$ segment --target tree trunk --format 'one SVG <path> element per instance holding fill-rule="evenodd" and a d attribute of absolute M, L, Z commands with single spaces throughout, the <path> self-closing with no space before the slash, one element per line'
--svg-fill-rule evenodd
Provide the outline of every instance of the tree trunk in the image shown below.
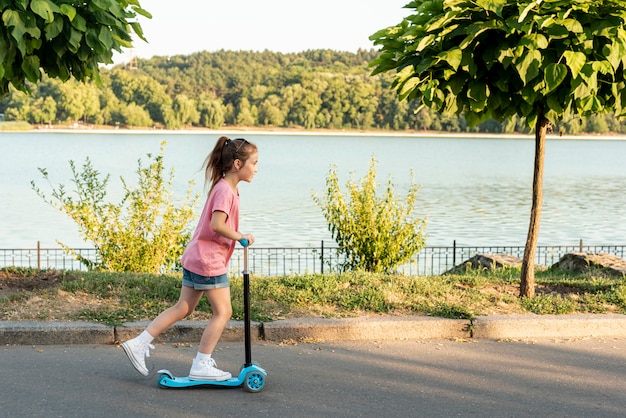
<path fill-rule="evenodd" d="M 535 129 L 535 153 L 533 179 L 532 202 L 529 227 L 521 269 L 520 292 L 520 296 L 532 298 L 535 294 L 534 275 L 534 262 L 538 240 L 542 208 L 543 188 L 543 172 L 545 152 L 545 142 L 549 121 L 545 118 L 544 113 L 540 110 Z"/>

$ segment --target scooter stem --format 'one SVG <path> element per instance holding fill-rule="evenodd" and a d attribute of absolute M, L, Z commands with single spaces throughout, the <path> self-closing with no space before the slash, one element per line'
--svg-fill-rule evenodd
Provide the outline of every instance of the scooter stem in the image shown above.
<path fill-rule="evenodd" d="M 245 360 L 244 367 L 248 367 L 252 365 L 251 352 L 251 330 L 250 307 L 250 280 L 248 268 L 248 244 L 247 240 L 242 240 L 243 250 L 244 251 L 243 258 L 244 259 L 243 264 L 244 268 L 243 273 L 244 313 L 244 327 L 245 349 Z"/>

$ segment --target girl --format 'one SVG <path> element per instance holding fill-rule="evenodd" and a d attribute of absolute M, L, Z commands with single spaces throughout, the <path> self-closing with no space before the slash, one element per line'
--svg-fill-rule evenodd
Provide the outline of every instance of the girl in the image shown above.
<path fill-rule="evenodd" d="M 194 310 L 202 296 L 206 296 L 211 305 L 213 314 L 202 335 L 197 355 L 192 364 L 189 377 L 196 380 L 213 380 L 220 381 L 230 379 L 232 374 L 218 369 L 211 355 L 232 313 L 227 267 L 237 241 L 247 239 L 250 244 L 254 243 L 253 235 L 239 233 L 239 202 L 238 183 L 243 180 L 250 183 L 257 172 L 258 151 L 256 146 L 244 139 L 231 139 L 220 136 L 213 150 L 205 160 L 203 167 L 205 171 L 205 182 L 211 181 L 211 188 L 197 227 L 181 259 L 183 267 L 183 281 L 178 303 L 158 315 L 140 335 L 122 344 L 124 350 L 137 371 L 147 376 L 149 372 L 144 359 L 149 356 L 149 349 L 154 349 L 151 341 L 176 322 L 190 315 Z"/>

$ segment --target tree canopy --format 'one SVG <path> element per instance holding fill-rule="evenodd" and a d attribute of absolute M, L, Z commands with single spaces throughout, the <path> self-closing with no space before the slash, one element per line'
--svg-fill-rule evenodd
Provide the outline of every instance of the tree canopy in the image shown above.
<path fill-rule="evenodd" d="M 393 70 L 397 71 L 393 84 L 401 99 L 420 100 L 423 105 L 445 114 L 462 114 L 471 126 L 492 118 L 501 122 L 515 115 L 522 116 L 529 127 L 534 127 L 541 111 L 551 123 L 558 123 L 563 117 L 582 116 L 612 110 L 620 117 L 626 114 L 626 96 L 624 70 L 626 59 L 626 3 L 621 1 L 557 0 L 436 0 L 432 1 L 412 1 L 406 6 L 416 11 L 397 25 L 377 32 L 371 39 L 383 48 L 380 56 L 372 62 L 375 74 Z"/>
<path fill-rule="evenodd" d="M 34 84 L 42 79 L 42 71 L 51 77 L 66 81 L 72 77 L 80 81 L 91 79 L 99 81 L 99 63 L 111 64 L 113 51 L 122 52 L 122 48 L 130 48 L 132 44 L 132 32 L 145 41 L 141 26 L 135 19 L 138 14 L 150 18 L 150 14 L 141 7 L 138 0 L 91 0 L 87 2 L 78 2 L 71 0 L 0 0 L 0 13 L 2 20 L 0 27 L 0 96 L 8 92 L 10 85 L 19 90 L 27 90 L 26 80 Z"/>

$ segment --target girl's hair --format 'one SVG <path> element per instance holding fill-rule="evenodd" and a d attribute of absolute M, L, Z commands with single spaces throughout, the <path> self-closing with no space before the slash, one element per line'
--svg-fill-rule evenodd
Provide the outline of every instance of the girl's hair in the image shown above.
<path fill-rule="evenodd" d="M 206 158 L 203 164 L 203 168 L 205 171 L 205 188 L 209 181 L 211 185 L 209 192 L 226 173 L 232 169 L 235 160 L 238 159 L 245 164 L 250 155 L 257 151 L 257 146 L 243 138 L 231 139 L 225 136 L 221 136 L 217 141 L 213 150 Z"/>

